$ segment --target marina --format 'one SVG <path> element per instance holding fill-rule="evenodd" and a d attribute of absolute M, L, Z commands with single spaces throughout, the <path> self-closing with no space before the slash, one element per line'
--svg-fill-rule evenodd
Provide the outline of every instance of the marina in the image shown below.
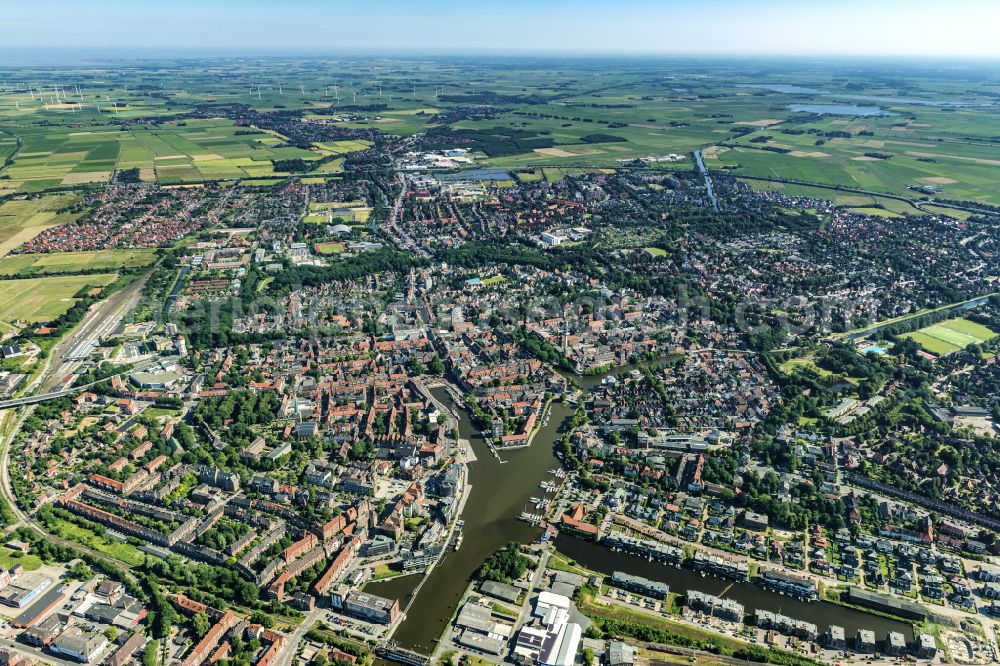
<path fill-rule="evenodd" d="M 409 611 L 392 638 L 403 648 L 429 653 L 451 618 L 470 579 L 488 555 L 509 542 L 529 543 L 538 539 L 547 523 L 544 510 L 528 510 L 530 499 L 538 498 L 538 489 L 554 492 L 565 477 L 553 452 L 560 424 L 571 416 L 574 409 L 562 402 L 553 402 L 550 426 L 540 428 L 530 446 L 508 451 L 505 464 L 494 456 L 481 456 L 469 465 L 469 480 L 473 487 L 462 518 L 463 546 L 450 554 L 436 566 L 415 598 L 411 599 L 420 577 L 410 576 L 369 584 L 365 590 L 379 595 L 399 598 L 402 606 L 410 603 Z M 624 552 L 615 552 L 603 545 L 562 534 L 555 539 L 556 548 L 579 563 L 609 576 L 616 570 L 669 584 L 677 594 L 695 589 L 738 601 L 748 608 L 785 614 L 821 626 L 836 624 L 851 633 L 859 629 L 902 632 L 911 641 L 914 633 L 909 624 L 824 601 L 808 602 L 751 584 L 746 573 L 728 579 L 720 572 L 707 569 L 699 572 Z M 486 445 L 467 412 L 454 401 L 447 388 L 431 389 L 437 399 L 457 414 L 460 438 L 468 441 L 473 449 Z M 581 378 L 585 391 L 600 384 L 606 375 Z M 614 374 L 630 371 L 634 365 L 617 369 Z"/>

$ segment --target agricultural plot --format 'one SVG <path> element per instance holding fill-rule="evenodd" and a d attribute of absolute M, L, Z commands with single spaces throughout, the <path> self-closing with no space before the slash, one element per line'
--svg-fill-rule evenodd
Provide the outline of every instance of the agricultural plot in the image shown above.
<path fill-rule="evenodd" d="M 0 194 L 106 182 L 115 169 L 138 168 L 143 181 L 173 184 L 235 179 L 272 179 L 274 159 L 326 159 L 311 176 L 341 173 L 344 155 L 369 148 L 370 141 L 357 139 L 323 142 L 311 151 L 284 145 L 285 137 L 236 125 L 229 120 L 180 117 L 197 106 L 241 104 L 260 111 L 302 110 L 304 119 L 340 129 L 375 129 L 386 134 L 405 136 L 446 127 L 456 130 L 515 129 L 540 142 L 522 150 L 480 155 L 487 165 L 518 169 L 521 180 L 561 176 L 559 169 L 608 168 L 631 158 L 704 150 L 708 167 L 741 175 L 796 180 L 918 197 L 912 186 L 939 188 L 941 198 L 1000 204 L 993 173 L 1000 164 L 1000 120 L 991 88 L 916 73 L 906 78 L 906 91 L 873 79 L 860 92 L 824 68 L 758 66 L 752 73 L 720 64 L 708 74 L 660 64 L 598 67 L 523 63 L 516 68 L 474 68 L 456 63 L 387 64 L 375 82 L 366 63 L 325 64 L 286 60 L 267 68 L 234 61 L 188 66 L 176 63 L 129 72 L 127 90 L 120 74 L 96 69 L 85 76 L 72 70 L 52 71 L 53 80 L 79 81 L 82 91 L 61 100 L 31 98 L 24 89 L 9 92 L 0 102 L 0 160 L 16 151 L 12 165 L 0 170 Z M 807 110 L 817 103 L 859 115 L 820 115 Z M 112 122 L 137 117 L 164 120 L 125 127 Z M 888 205 L 875 205 L 884 215 L 908 213 Z M 691 169 L 690 159 L 662 168 Z M 487 114 L 464 114 L 470 108 L 493 109 Z M 868 209 L 869 201 L 847 206 Z"/>
<path fill-rule="evenodd" d="M 56 212 L 72 203 L 78 198 L 71 194 L 62 194 L 42 197 L 35 199 L 11 200 L 0 205 L 0 257 L 7 255 L 10 251 L 41 233 L 45 229 L 72 221 L 78 218 L 79 214 Z"/>
<path fill-rule="evenodd" d="M 903 335 L 903 337 L 911 339 L 929 352 L 939 355 L 945 355 L 966 347 L 972 344 L 979 344 L 995 338 L 998 334 L 987 327 L 963 318 L 955 318 L 934 324 Z"/>
<path fill-rule="evenodd" d="M 191 120 L 172 121 L 157 125 L 137 125 L 128 130 L 98 124 L 87 128 L 53 126 L 13 129 L 25 143 L 11 165 L 1 171 L 5 189 L 30 192 L 59 187 L 107 182 L 115 170 L 139 169 L 141 180 L 169 184 L 270 176 L 274 174 L 272 160 L 299 158 L 313 161 L 323 156 L 317 152 L 281 145 L 285 138 L 268 133 L 240 127 L 227 120 Z M 337 142 L 351 145 L 338 146 L 337 153 L 348 152 L 367 142 Z M 0 146 L 0 151 L 8 149 L 6 143 Z M 340 164 L 329 167 L 336 172 Z"/>
<path fill-rule="evenodd" d="M 64 313 L 78 300 L 75 296 L 84 286 L 101 287 L 110 284 L 117 276 L 113 273 L 88 275 L 83 277 L 77 276 L 45 277 L 7 280 L 0 281 L 0 321 L 7 324 L 17 321 L 32 323 L 51 321 Z"/>
<path fill-rule="evenodd" d="M 45 126 L 37 127 L 16 128 L 15 132 L 23 141 L 23 148 L 14 156 L 13 164 L 1 171 L 8 180 L 18 183 L 18 191 L 31 192 L 57 187 L 107 182 L 115 168 L 120 150 L 119 138 L 126 134 L 118 128 L 98 127 L 83 129 L 72 127 Z"/>
<path fill-rule="evenodd" d="M 864 118 L 829 116 L 815 117 L 809 121 L 757 127 L 752 132 L 730 137 L 706 153 L 706 163 L 710 168 L 727 170 L 737 174 L 821 183 L 918 197 L 922 194 L 910 188 L 917 186 L 936 188 L 945 198 L 974 200 L 995 204 L 1000 201 L 990 174 L 1000 163 L 1000 149 L 985 135 L 978 141 L 966 134 L 964 141 L 958 137 L 965 132 L 985 133 L 993 122 L 987 112 L 970 109 L 943 109 L 932 106 L 889 106 L 892 116 Z M 974 129 L 970 123 L 974 117 L 985 124 Z"/>
<path fill-rule="evenodd" d="M 329 153 L 338 155 L 365 150 L 373 145 L 372 142 L 364 140 L 343 140 L 345 141 L 323 142 L 316 144 L 321 151 L 325 151 Z"/>
<path fill-rule="evenodd" d="M 21 276 L 46 275 L 95 270 L 113 270 L 143 267 L 152 263 L 156 257 L 156 250 L 147 248 L 71 252 L 43 254 L 25 254 L 11 255 L 0 259 L 0 275 L 9 276 Z"/>
<path fill-rule="evenodd" d="M 280 145 L 284 138 L 268 133 L 240 127 L 227 120 L 200 120 L 190 119 L 153 127 L 135 128 L 132 133 L 133 143 L 124 150 L 120 168 L 138 168 L 145 171 L 145 179 L 155 179 L 162 183 L 198 182 L 209 180 L 264 177 L 274 174 L 272 160 L 299 158 L 309 160 L 320 159 L 316 152 Z"/>

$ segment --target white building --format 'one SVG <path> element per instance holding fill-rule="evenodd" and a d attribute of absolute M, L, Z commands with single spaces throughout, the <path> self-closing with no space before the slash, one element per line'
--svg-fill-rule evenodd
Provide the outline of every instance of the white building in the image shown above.
<path fill-rule="evenodd" d="M 546 245 L 554 247 L 560 245 L 565 239 L 563 236 L 549 232 L 542 232 L 540 236 L 541 242 Z"/>

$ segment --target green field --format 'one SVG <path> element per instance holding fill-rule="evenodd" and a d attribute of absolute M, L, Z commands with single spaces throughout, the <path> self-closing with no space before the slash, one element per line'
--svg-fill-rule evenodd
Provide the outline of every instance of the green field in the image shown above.
<path fill-rule="evenodd" d="M 43 275 L 78 272 L 92 270 L 111 270 L 141 267 L 151 264 L 156 258 L 156 248 L 86 251 L 43 254 L 25 254 L 11 255 L 0 259 L 0 275 L 25 277 L 35 275 Z"/>
<path fill-rule="evenodd" d="M 7 569 L 19 564 L 23 567 L 25 571 L 34 571 L 38 569 L 42 566 L 42 561 L 38 556 L 30 553 L 24 554 L 5 547 L 0 547 L 0 565 Z"/>
<path fill-rule="evenodd" d="M 145 555 L 133 545 L 115 540 L 89 530 L 76 524 L 57 517 L 49 527 L 59 536 L 76 541 L 132 566 L 141 566 L 145 561 Z"/>
<path fill-rule="evenodd" d="M 913 332 L 904 334 L 900 337 L 912 339 L 929 352 L 938 355 L 945 355 L 966 347 L 972 344 L 978 344 L 994 339 L 998 334 L 985 326 L 963 318 L 954 318 L 925 327 Z"/>
<path fill-rule="evenodd" d="M 690 152 L 702 147 L 708 167 L 737 175 L 792 180 L 923 199 L 913 186 L 940 188 L 940 198 L 1000 205 L 994 172 L 1000 164 L 1000 125 L 991 73 L 964 78 L 922 69 L 888 77 L 877 68 L 851 70 L 814 62 L 793 66 L 758 60 L 749 68 L 722 61 L 691 66 L 665 61 L 642 63 L 533 62 L 471 65 L 454 62 L 355 59 L 333 62 L 277 58 L 264 63 L 229 59 L 192 64 L 165 59 L 160 66 L 119 70 L 97 66 L 87 71 L 79 93 L 58 103 L 34 98 L 21 86 L 0 97 L 0 161 L 10 156 L 13 164 L 0 168 L 0 194 L 105 183 L 116 170 L 138 168 L 143 180 L 177 184 L 233 179 L 258 180 L 273 177 L 272 161 L 297 158 L 313 161 L 368 149 L 373 144 L 367 130 L 403 137 L 447 127 L 458 130 L 512 130 L 527 142 L 503 151 L 472 151 L 481 163 L 515 169 L 520 180 L 557 179 L 580 168 L 614 168 L 621 160 L 676 153 L 688 158 L 675 164 L 657 163 L 657 169 L 692 169 Z M 222 117 L 192 117 L 191 110 L 242 104 L 256 112 L 300 112 L 304 120 L 327 128 L 312 145 Z M 876 106 L 882 115 L 856 115 L 848 108 L 834 116 L 793 110 L 793 103 Z M 877 215 L 909 212 L 887 202 L 842 202 L 849 207 L 882 209 Z M 52 80 L 78 80 L 82 74 L 69 67 L 42 72 Z M 345 166 L 339 158 L 318 166 L 313 176 L 340 173 Z M 493 109 L 483 116 L 452 112 L 475 107 Z M 839 198 L 838 192 L 826 190 L 823 198 Z M 331 91 L 331 81 L 339 81 L 339 95 Z"/>
<path fill-rule="evenodd" d="M 9 323 L 20 320 L 30 323 L 51 321 L 66 312 L 78 300 L 74 296 L 85 286 L 105 286 L 114 281 L 117 276 L 113 273 L 82 276 L 42 277 L 38 278 L 5 280 L 0 281 L 0 322 Z"/>
<path fill-rule="evenodd" d="M 126 129 L 97 125 L 88 128 L 55 126 L 17 128 L 17 133 L 25 143 L 12 165 L 1 170 L 7 181 L 7 185 L 23 192 L 107 182 L 115 170 L 139 169 L 141 179 L 167 184 L 270 176 L 274 174 L 272 160 L 299 158 L 312 161 L 323 157 L 320 153 L 285 145 L 283 137 L 238 127 L 232 121 L 221 119 L 188 119 Z M 340 152 L 351 152 L 344 145 Z"/>
<path fill-rule="evenodd" d="M 15 248 L 33 238 L 47 228 L 75 220 L 80 215 L 68 213 L 58 213 L 57 211 L 72 204 L 78 197 L 71 194 L 59 194 L 32 199 L 12 200 L 0 204 L 0 258 Z"/>

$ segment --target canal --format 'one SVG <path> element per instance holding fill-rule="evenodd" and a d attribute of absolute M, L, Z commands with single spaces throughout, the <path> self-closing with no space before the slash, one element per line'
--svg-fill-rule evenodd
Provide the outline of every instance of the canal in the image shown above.
<path fill-rule="evenodd" d="M 694 155 L 697 167 L 703 176 L 708 196 L 715 212 L 719 212 L 718 202 L 714 192 L 710 176 L 707 168 L 704 163 L 700 148 L 699 150 L 694 150 Z"/>
<path fill-rule="evenodd" d="M 913 639 L 912 625 L 906 623 L 824 601 L 805 602 L 798 599 L 766 591 L 752 583 L 740 583 L 701 575 L 693 570 L 677 568 L 620 552 L 615 552 L 596 543 L 577 539 L 561 534 L 555 542 L 559 551 L 585 567 L 607 574 L 617 570 L 669 584 L 671 591 L 682 594 L 690 589 L 738 601 L 750 615 L 758 609 L 781 613 L 795 619 L 815 623 L 821 633 L 831 624 L 844 627 L 847 637 L 852 638 L 858 629 L 871 629 L 881 641 L 888 631 L 897 631 L 904 634 L 909 642 Z"/>
<path fill-rule="evenodd" d="M 530 543 L 540 535 L 540 530 L 516 519 L 523 510 L 531 509 L 529 498 L 544 496 L 539 483 L 552 477 L 548 470 L 562 466 L 554 455 L 554 445 L 560 435 L 558 427 L 573 414 L 573 407 L 553 402 L 550 421 L 537 434 L 530 447 L 500 452 L 502 463 L 492 456 L 464 409 L 457 405 L 445 389 L 433 389 L 434 396 L 458 416 L 460 436 L 469 442 L 478 459 L 469 465 L 469 478 L 472 488 L 464 510 L 464 543 L 458 551 L 447 553 L 425 582 L 393 638 L 401 647 L 429 654 L 452 616 L 463 593 L 476 570 L 489 555 L 508 542 Z M 688 588 L 737 600 L 751 613 L 756 609 L 779 611 L 794 618 L 815 623 L 822 632 L 830 624 L 842 625 L 850 637 L 857 628 L 872 629 L 880 638 L 889 630 L 899 631 L 912 639 L 912 627 L 908 624 L 826 602 L 807 603 L 764 590 L 750 583 L 735 584 L 712 578 L 703 578 L 695 571 L 674 568 L 613 551 L 595 543 L 582 541 L 563 535 L 557 539 L 558 549 L 587 567 L 607 574 L 619 570 L 668 583 L 673 592 L 683 594 Z M 411 575 L 369 584 L 365 589 L 375 594 L 399 599 L 401 607 L 405 608 L 421 576 Z M 603 376 L 578 379 L 584 390 L 591 390 L 601 382 Z M 614 374 L 630 371 L 633 367 L 619 368 Z"/>
<path fill-rule="evenodd" d="M 553 403 L 549 425 L 537 433 L 530 447 L 500 452 L 503 463 L 493 457 L 464 410 L 458 407 L 444 388 L 432 391 L 438 400 L 452 408 L 458 417 L 460 436 L 469 441 L 478 459 L 469 465 L 469 478 L 472 488 L 462 515 L 464 541 L 458 551 L 447 553 L 422 586 L 405 619 L 392 638 L 402 647 L 430 654 L 437 639 L 446 626 L 473 574 L 489 555 L 508 542 L 528 543 L 539 537 L 541 530 L 515 518 L 529 507 L 529 498 L 544 495 L 538 483 L 553 476 L 547 471 L 561 466 L 553 453 L 559 424 L 572 413 L 572 408 L 561 403 Z M 405 607 L 414 588 L 421 579 L 418 575 L 370 584 L 365 590 L 380 595 L 399 598 L 401 607 Z"/>

